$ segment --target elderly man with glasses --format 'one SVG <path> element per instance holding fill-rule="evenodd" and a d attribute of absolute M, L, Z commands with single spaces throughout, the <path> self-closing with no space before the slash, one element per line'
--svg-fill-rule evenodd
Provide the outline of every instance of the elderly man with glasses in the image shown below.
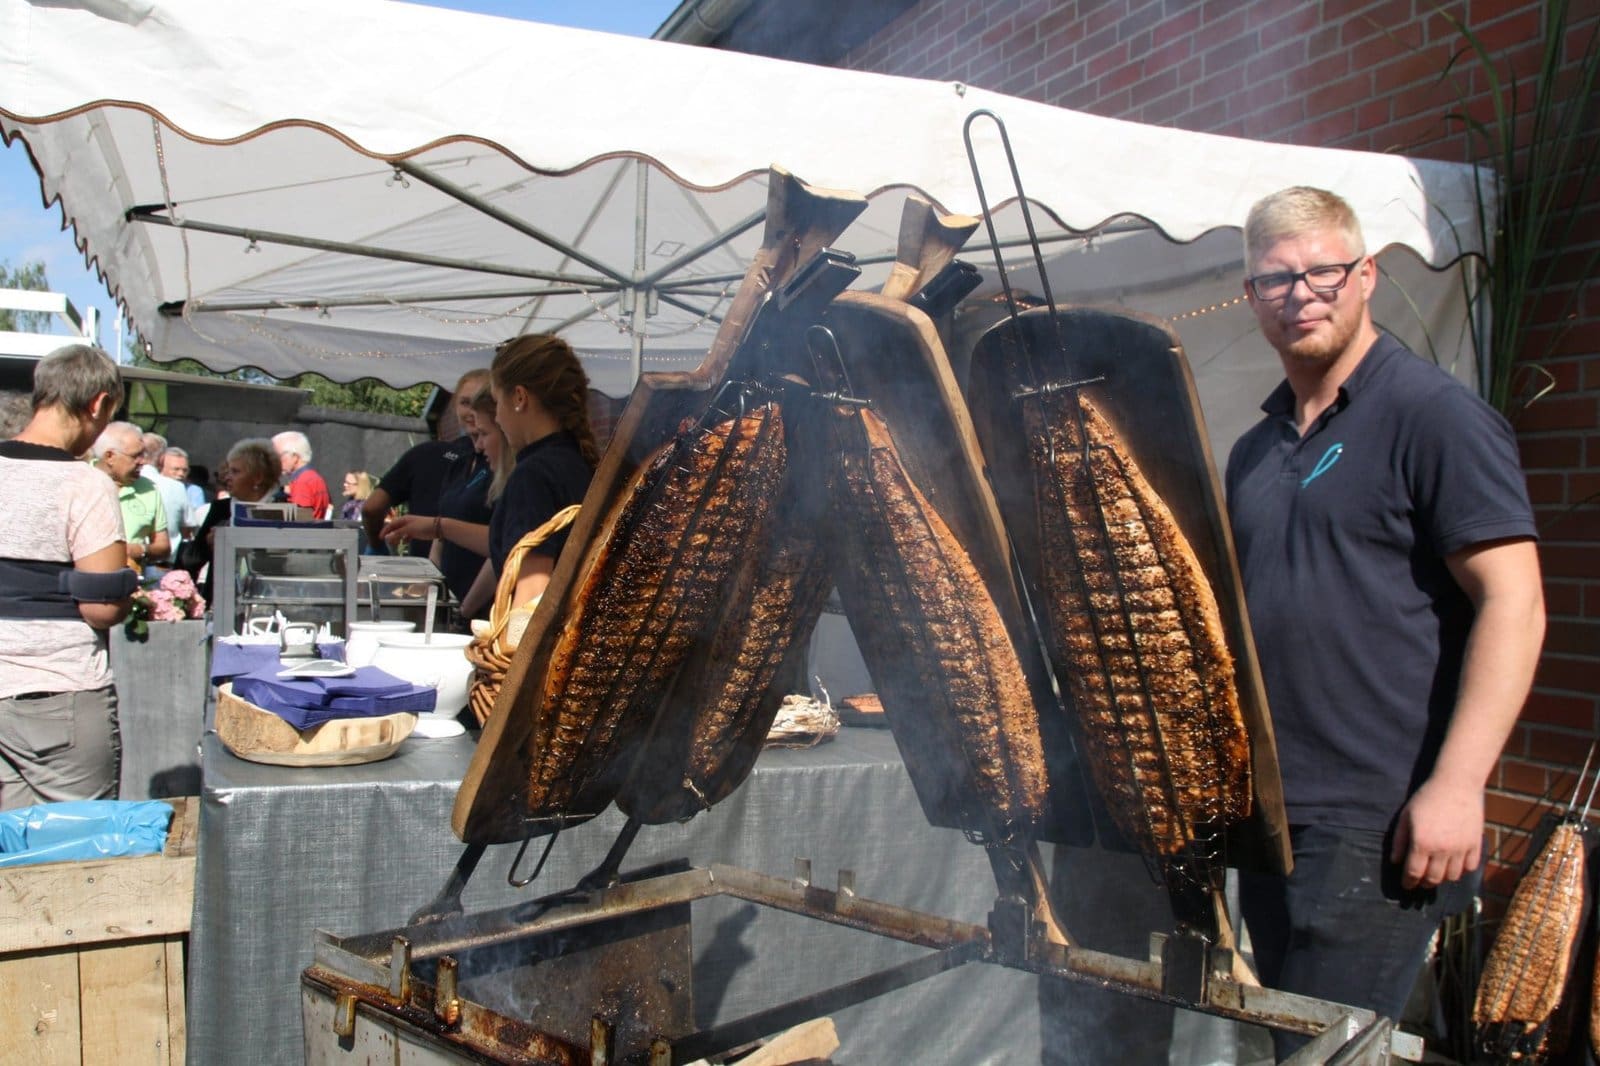
<path fill-rule="evenodd" d="M 138 426 L 127 422 L 112 422 L 101 432 L 94 445 L 94 463 L 118 485 L 129 562 L 141 568 L 149 564 L 165 561 L 172 549 L 166 510 L 158 486 L 140 473 L 144 458 L 143 435 Z"/>
<path fill-rule="evenodd" d="M 1400 1016 L 1441 917 L 1468 904 L 1477 888 L 1484 823 L 1484 790 L 1530 686 L 1542 639 L 1544 614 L 1533 518 L 1512 432 L 1506 421 L 1465 386 L 1375 327 L 1369 304 L 1380 278 L 1350 205 L 1330 192 L 1297 186 L 1255 204 L 1245 226 L 1247 295 L 1263 335 L 1279 355 L 1286 378 L 1262 405 L 1266 416 L 1236 443 L 1227 466 L 1228 505 L 1278 747 L 1295 864 L 1288 878 L 1243 874 L 1240 895 L 1262 978 L 1270 986 Z M 1297 1044 L 1279 1034 L 1280 1056 Z"/>

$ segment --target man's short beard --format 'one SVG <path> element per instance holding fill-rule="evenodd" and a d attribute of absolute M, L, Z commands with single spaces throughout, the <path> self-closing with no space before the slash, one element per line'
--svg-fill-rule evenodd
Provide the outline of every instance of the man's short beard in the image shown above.
<path fill-rule="evenodd" d="M 1286 357 L 1305 364 L 1322 365 L 1334 362 L 1343 355 L 1354 341 L 1360 329 L 1359 318 L 1344 324 L 1330 318 L 1324 321 L 1332 330 L 1301 337 L 1289 344 L 1281 350 Z"/>

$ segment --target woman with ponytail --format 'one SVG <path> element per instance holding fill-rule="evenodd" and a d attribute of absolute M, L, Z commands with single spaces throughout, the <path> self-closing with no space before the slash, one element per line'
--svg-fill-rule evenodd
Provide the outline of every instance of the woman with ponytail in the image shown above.
<path fill-rule="evenodd" d="M 588 378 L 575 353 L 565 341 L 551 334 L 522 335 L 500 345 L 491 366 L 490 386 L 495 402 L 495 419 L 515 454 L 515 463 L 490 519 L 490 561 L 498 574 L 512 548 L 525 535 L 568 506 L 581 503 L 600 457 L 588 417 Z M 522 605 L 543 592 L 567 536 L 562 530 L 528 553 L 520 569 L 514 602 Z"/>
<path fill-rule="evenodd" d="M 453 483 L 441 494 L 439 515 L 411 514 L 392 518 L 382 530 L 385 540 L 428 538 L 442 546 L 440 562 L 467 618 L 485 616 L 506 556 L 522 537 L 568 506 L 581 503 L 599 457 L 587 414 L 588 379 L 576 355 L 565 341 L 550 334 L 519 336 L 500 345 L 490 371 L 488 384 L 473 401 L 474 442 L 491 463 L 474 477 Z M 543 592 L 567 536 L 562 530 L 531 551 L 522 565 L 514 602 L 522 605 Z M 470 559 L 487 555 L 488 565 L 479 573 Z"/>

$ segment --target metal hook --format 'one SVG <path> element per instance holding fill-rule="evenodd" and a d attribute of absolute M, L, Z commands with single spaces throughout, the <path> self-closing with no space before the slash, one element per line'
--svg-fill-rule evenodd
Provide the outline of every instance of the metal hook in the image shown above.
<path fill-rule="evenodd" d="M 836 402 L 866 404 L 856 397 L 836 337 L 829 327 L 819 324 L 812 324 L 805 333 L 805 343 L 817 375 L 817 397 Z"/>
<path fill-rule="evenodd" d="M 1040 386 L 1017 389 L 1012 394 L 1013 401 L 1017 401 L 1027 398 L 1038 396 L 1047 396 L 1057 392 L 1080 389 L 1089 385 L 1105 381 L 1104 375 L 1098 375 L 1093 377 L 1067 382 L 1051 382 Z"/>
<path fill-rule="evenodd" d="M 1054 340 L 1058 350 L 1065 351 L 1057 317 L 1057 307 L 1049 281 L 1041 246 L 1033 221 L 1031 211 L 1005 124 L 996 113 L 987 109 L 978 109 L 969 114 L 963 125 L 963 137 L 975 185 L 1009 312 L 1014 340 L 1025 354 L 1019 321 L 1020 309 L 1010 283 L 988 199 L 983 183 L 972 138 L 972 127 L 978 118 L 986 117 L 993 121 L 1000 137 L 1047 306 Z M 1029 375 L 1033 377 L 1033 366 L 1024 355 Z"/>
<path fill-rule="evenodd" d="M 558 827 L 551 835 L 548 842 L 533 871 L 527 878 L 519 880 L 516 876 L 517 870 L 533 837 L 525 837 L 522 842 L 508 872 L 507 881 L 512 887 L 520 889 L 526 887 L 537 879 L 561 831 Z"/>
<path fill-rule="evenodd" d="M 1595 754 L 1597 742 L 1592 741 L 1584 762 L 1576 779 L 1573 794 L 1567 805 L 1565 813 L 1569 819 L 1576 809 L 1583 782 L 1588 773 L 1592 761 Z M 1586 804 L 1584 818 L 1588 812 Z M 1600 776 L 1597 776 L 1597 782 L 1600 782 Z"/>
<path fill-rule="evenodd" d="M 710 431 L 716 421 L 728 419 L 738 420 L 744 418 L 748 412 L 752 393 L 758 391 L 765 392 L 765 388 L 751 381 L 729 379 L 722 384 L 697 422 L 695 428 L 699 431 Z M 737 410 L 730 410 L 726 403 L 727 396 L 731 393 L 737 397 Z"/>

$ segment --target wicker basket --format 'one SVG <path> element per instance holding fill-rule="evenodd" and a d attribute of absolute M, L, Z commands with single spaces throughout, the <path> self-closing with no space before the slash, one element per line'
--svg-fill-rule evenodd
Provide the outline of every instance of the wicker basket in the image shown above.
<path fill-rule="evenodd" d="M 543 524 L 523 536 L 508 554 L 500 575 L 488 625 L 480 634 L 475 626 L 475 638 L 465 651 L 466 656 L 475 668 L 470 686 L 469 705 L 481 727 L 486 723 L 493 709 L 512 658 L 530 619 L 538 600 L 519 607 L 512 605 L 518 576 L 525 556 L 530 551 L 570 525 L 579 511 L 579 505 L 572 505 L 558 512 Z"/>

